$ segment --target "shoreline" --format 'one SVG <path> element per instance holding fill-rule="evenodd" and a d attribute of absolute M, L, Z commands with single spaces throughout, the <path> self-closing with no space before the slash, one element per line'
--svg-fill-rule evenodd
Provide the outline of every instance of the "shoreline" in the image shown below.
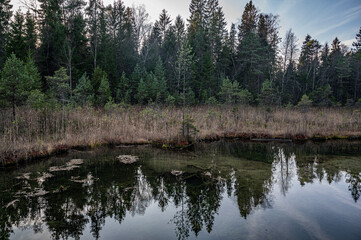
<path fill-rule="evenodd" d="M 20 165 L 24 162 L 30 162 L 36 159 L 45 158 L 74 149 L 93 148 L 106 145 L 134 144 L 138 145 L 151 144 L 158 147 L 183 148 L 190 143 L 216 141 L 223 139 L 264 142 L 264 141 L 295 142 L 336 140 L 361 140 L 361 109 L 355 108 L 322 108 L 296 109 L 279 108 L 267 109 L 258 107 L 225 105 L 217 106 L 202 106 L 186 107 L 186 120 L 182 120 L 183 111 L 181 107 L 159 106 L 130 106 L 126 107 L 118 106 L 110 110 L 98 109 L 89 107 L 60 110 L 36 110 L 29 108 L 18 109 L 17 121 L 13 121 L 10 108 L 1 112 L 3 117 L 0 121 L 0 166 Z"/>
<path fill-rule="evenodd" d="M 171 150 L 183 150 L 188 148 L 188 146 L 203 142 L 208 143 L 226 140 L 245 142 L 254 142 L 265 143 L 272 142 L 288 144 L 296 143 L 301 144 L 309 142 L 317 142 L 338 141 L 342 140 L 349 141 L 361 141 L 361 135 L 349 135 L 341 136 L 333 135 L 325 136 L 317 135 L 310 137 L 303 135 L 295 135 L 286 137 L 278 136 L 273 136 L 269 134 L 260 134 L 240 133 L 238 134 L 228 134 L 208 136 L 200 138 L 193 142 L 183 141 L 182 142 L 176 141 L 160 140 L 131 142 L 113 141 L 97 143 L 91 143 L 80 145 L 74 145 L 56 144 L 49 149 L 41 151 L 34 149 L 27 150 L 23 149 L 22 154 L 12 153 L 1 153 L 0 156 L 3 156 L 6 162 L 0 166 L 0 170 L 7 170 L 17 166 L 21 166 L 31 162 L 49 158 L 55 156 L 67 153 L 72 150 L 79 150 L 79 151 L 109 146 L 118 147 L 125 146 L 139 146 L 150 145 L 153 147 Z"/>

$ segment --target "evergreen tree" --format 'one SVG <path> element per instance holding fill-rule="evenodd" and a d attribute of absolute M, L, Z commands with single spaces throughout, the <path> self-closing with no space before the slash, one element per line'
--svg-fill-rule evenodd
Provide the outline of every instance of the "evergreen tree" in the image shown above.
<path fill-rule="evenodd" d="M 361 26 L 359 30 L 359 31 L 356 35 L 356 40 L 357 41 L 353 42 L 352 46 L 354 47 L 357 52 L 361 50 Z"/>
<path fill-rule="evenodd" d="M 36 50 L 37 37 L 36 28 L 35 16 L 28 11 L 26 14 L 25 19 L 25 31 L 24 35 L 25 47 L 26 51 L 32 53 L 30 54 L 34 54 Z"/>
<path fill-rule="evenodd" d="M 309 35 L 307 35 L 303 43 L 299 60 L 298 70 L 300 80 L 304 93 L 308 93 L 316 88 L 318 84 L 317 85 L 316 79 L 317 73 L 319 66 L 319 61 L 318 57 L 321 46 L 318 41 L 314 39 Z"/>
<path fill-rule="evenodd" d="M 159 58 L 156 64 L 154 74 L 157 80 L 158 84 L 157 88 L 156 101 L 159 103 L 164 101 L 168 95 L 167 89 L 167 85 L 166 80 L 165 73 L 163 65 L 162 60 Z"/>
<path fill-rule="evenodd" d="M 261 93 L 259 96 L 259 101 L 262 106 L 270 106 L 279 104 L 279 100 L 278 95 L 275 89 L 270 80 L 266 80 L 262 85 L 262 88 Z"/>
<path fill-rule="evenodd" d="M 71 90 L 69 84 L 69 77 L 65 68 L 61 67 L 59 70 L 55 71 L 54 75 L 52 76 L 48 76 L 46 77 L 49 87 L 49 95 L 53 96 L 61 105 L 62 107 L 66 104 L 70 103 Z"/>
<path fill-rule="evenodd" d="M 232 104 L 233 103 L 237 103 L 239 99 L 239 85 L 237 81 L 234 81 L 233 83 L 228 79 L 230 78 L 226 78 L 222 80 L 222 83 L 220 89 L 219 95 L 221 99 L 224 103 Z"/>
<path fill-rule="evenodd" d="M 155 25 L 159 30 L 161 41 L 163 43 L 167 32 L 170 26 L 171 22 L 170 16 L 169 16 L 167 11 L 164 9 L 163 9 L 159 17 L 159 21 L 158 19 L 155 23 Z"/>
<path fill-rule="evenodd" d="M 90 43 L 93 60 L 93 66 L 94 70 L 96 69 L 97 65 L 98 52 L 99 42 L 99 37 L 100 19 L 100 15 L 103 8 L 103 4 L 102 4 L 101 0 L 89 0 L 89 5 L 86 9 L 87 20 L 88 24 L 88 32 L 90 36 Z"/>
<path fill-rule="evenodd" d="M 130 80 L 131 99 L 131 103 L 136 103 L 137 100 L 139 103 L 139 95 L 137 98 L 136 94 L 140 91 L 137 90 L 139 89 L 138 86 L 139 85 L 143 75 L 143 71 L 141 69 L 139 64 L 137 64 L 134 69 L 134 70 L 131 75 Z M 143 80 L 143 86 L 144 84 L 144 78 Z"/>
<path fill-rule="evenodd" d="M 108 91 L 110 91 L 110 88 L 107 73 L 104 71 L 98 66 L 94 71 L 93 75 L 91 79 L 91 83 L 94 91 L 95 100 L 94 98 L 96 104 L 99 105 L 104 105 L 108 100 L 110 96 L 111 98 L 111 91 L 109 95 Z"/>
<path fill-rule="evenodd" d="M 12 108 L 13 118 L 15 121 L 16 117 L 16 107 L 25 103 L 32 90 L 35 90 L 39 88 L 39 75 L 35 66 L 31 59 L 28 60 L 26 64 L 15 56 L 13 53 L 7 60 L 1 72 L 0 77 L 0 98 L 5 104 L 9 104 Z"/>
<path fill-rule="evenodd" d="M 10 24 L 10 28 L 7 41 L 7 49 L 6 51 L 10 54 L 15 54 L 16 57 L 23 60 L 25 59 L 27 50 L 26 48 L 24 34 L 23 35 L 24 29 L 24 20 L 25 22 L 24 16 L 20 10 L 19 10 L 15 13 L 14 18 L 14 19 Z"/>
<path fill-rule="evenodd" d="M 0 0 L 0 70 L 6 60 L 5 48 L 7 40 L 7 35 L 12 14 L 12 5 L 10 4 L 10 0 Z"/>
<path fill-rule="evenodd" d="M 61 3 L 62 5 L 62 0 L 39 0 L 40 4 L 40 8 L 38 12 L 40 41 L 40 45 L 37 53 L 37 57 L 40 73 L 41 71 L 42 76 L 51 76 L 60 66 L 63 61 L 63 49 L 65 38 L 65 29 L 62 20 L 63 13 Z M 43 88 L 47 89 L 47 83 L 43 81 Z"/>
<path fill-rule="evenodd" d="M 136 96 L 136 98 L 139 104 L 144 104 L 146 99 L 148 98 L 147 91 L 148 93 L 147 87 L 143 79 L 144 78 L 141 78 L 139 83 L 138 86 Z"/>
<path fill-rule="evenodd" d="M 94 90 L 90 80 L 86 73 L 84 73 L 81 78 L 80 78 L 76 87 L 74 91 L 74 99 L 76 103 L 82 106 L 83 105 L 90 105 L 94 104 L 94 97 L 95 99 L 94 93 L 95 95 Z"/>
<path fill-rule="evenodd" d="M 282 71 L 283 73 L 281 83 L 281 91 L 282 103 L 290 102 L 290 95 L 286 93 L 290 93 L 289 88 L 286 88 L 291 85 L 291 78 L 294 74 L 294 70 L 292 66 L 294 65 L 296 54 L 298 50 L 297 47 L 297 38 L 293 32 L 292 33 L 292 29 L 289 29 L 286 33 L 285 39 L 283 42 L 282 46 L 283 62 Z"/>
<path fill-rule="evenodd" d="M 82 8 L 85 6 L 85 2 L 81 0 L 65 0 L 64 7 L 64 18 L 66 39 L 64 43 L 64 51 L 69 79 L 70 88 L 73 89 L 73 76 L 77 71 L 76 66 L 83 65 L 86 54 L 87 42 L 85 28 L 85 21 L 83 18 Z M 85 67 L 78 72 L 82 72 L 87 69 Z"/>
<path fill-rule="evenodd" d="M 119 102 L 129 103 L 131 102 L 132 90 L 130 84 L 131 84 L 130 79 L 127 78 L 125 72 L 123 72 L 119 83 L 117 88 L 116 97 L 116 101 Z"/>
<path fill-rule="evenodd" d="M 353 44 L 356 53 L 352 54 L 352 65 L 351 63 L 352 71 L 352 79 L 354 79 L 353 88 L 353 98 L 355 102 L 358 100 L 361 95 L 361 89 L 360 85 L 361 79 L 360 81 L 361 63 L 361 29 L 360 27 L 359 33 L 356 34 L 356 40 Z"/>
<path fill-rule="evenodd" d="M 112 101 L 111 94 L 111 92 L 109 82 L 106 74 L 103 74 L 101 78 L 99 87 L 97 91 L 97 104 L 101 106 L 104 106 L 108 101 Z"/>
<path fill-rule="evenodd" d="M 241 23 L 238 28 L 239 28 L 239 40 L 242 41 L 248 34 L 252 33 L 256 33 L 257 20 L 258 16 L 258 12 L 255 6 L 251 0 L 245 6 L 243 14 L 241 19 Z"/>

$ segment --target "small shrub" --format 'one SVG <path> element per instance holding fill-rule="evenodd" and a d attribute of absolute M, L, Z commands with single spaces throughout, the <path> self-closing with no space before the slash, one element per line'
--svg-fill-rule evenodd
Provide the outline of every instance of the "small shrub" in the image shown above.
<path fill-rule="evenodd" d="M 312 101 L 307 95 L 303 95 L 300 101 L 297 106 L 301 108 L 308 108 L 312 106 Z"/>

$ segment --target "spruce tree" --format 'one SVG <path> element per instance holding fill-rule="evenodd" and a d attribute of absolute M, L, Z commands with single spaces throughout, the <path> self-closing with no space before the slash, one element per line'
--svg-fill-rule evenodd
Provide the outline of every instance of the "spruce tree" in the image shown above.
<path fill-rule="evenodd" d="M 15 54 L 17 58 L 23 60 L 25 59 L 27 55 L 26 54 L 27 50 L 26 48 L 24 34 L 23 35 L 24 29 L 24 23 L 25 19 L 24 16 L 20 10 L 19 10 L 15 13 L 13 21 L 10 23 L 10 27 L 7 42 L 7 48 L 6 50 L 8 54 Z"/>
<path fill-rule="evenodd" d="M 63 13 L 61 3 L 62 5 L 62 0 L 39 0 L 40 4 L 40 8 L 38 12 L 39 26 L 39 33 L 40 43 L 41 43 L 37 52 L 37 57 L 39 69 L 43 77 L 44 76 L 49 76 L 53 75 L 55 71 L 59 69 L 60 65 L 64 62 L 63 53 L 65 38 L 65 28 L 63 24 L 62 19 Z M 47 89 L 47 82 L 43 82 L 43 88 Z"/>
<path fill-rule="evenodd" d="M 35 16 L 28 11 L 26 14 L 25 19 L 25 31 L 24 35 L 25 47 L 26 51 L 33 55 L 34 54 L 35 54 L 36 49 L 37 37 L 36 24 L 35 20 Z"/>
<path fill-rule="evenodd" d="M 70 103 L 71 90 L 69 84 L 69 76 L 67 75 L 67 71 L 65 68 L 61 67 L 60 69 L 55 71 L 53 76 L 47 76 L 46 78 L 48 83 L 49 89 L 48 91 L 50 95 L 54 98 L 60 103 L 62 107 L 67 104 Z"/>
<path fill-rule="evenodd" d="M 104 106 L 108 101 L 112 101 L 111 92 L 109 82 L 106 74 L 104 74 L 101 79 L 99 87 L 97 91 L 97 104 L 101 106 Z"/>
<path fill-rule="evenodd" d="M 5 48 L 7 40 L 7 35 L 12 14 L 12 5 L 10 4 L 10 0 L 0 0 L 0 70 L 6 60 Z"/>
<path fill-rule="evenodd" d="M 81 106 L 86 105 L 90 105 L 94 104 L 95 93 L 93 87 L 89 78 L 86 73 L 84 73 L 81 78 L 80 78 L 76 87 L 74 91 L 74 99 L 76 103 L 77 104 Z"/>

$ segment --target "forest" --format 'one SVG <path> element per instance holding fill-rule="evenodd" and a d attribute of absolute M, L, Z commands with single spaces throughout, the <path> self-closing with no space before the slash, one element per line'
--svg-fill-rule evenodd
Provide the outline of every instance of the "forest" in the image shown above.
<path fill-rule="evenodd" d="M 25 2 L 22 10 L 14 10 L 9 0 L 0 0 L 0 130 L 1 136 L 0 159 L 4 163 L 19 159 L 51 153 L 57 150 L 79 145 L 94 146 L 106 143 L 145 143 L 156 140 L 167 140 L 195 135 L 201 138 L 217 139 L 222 136 L 299 138 L 303 139 L 325 137 L 340 138 L 361 136 L 361 113 L 358 109 L 361 105 L 361 30 L 355 34 L 355 40 L 351 48 L 344 46 L 337 37 L 329 43 L 322 43 L 308 34 L 301 41 L 290 28 L 284 36 L 280 36 L 279 16 L 269 13 L 263 13 L 250 0 L 244 7 L 239 23 L 227 25 L 222 7 L 217 0 L 192 0 L 189 7 L 190 15 L 186 20 L 179 16 L 170 16 L 166 10 L 161 11 L 158 19 L 152 24 L 144 6 L 127 6 L 120 0 L 105 6 L 101 0 L 34 0 Z"/>
<path fill-rule="evenodd" d="M 184 103 L 191 105 L 198 104 L 237 103 L 247 105 L 258 105 L 293 106 L 301 103 L 317 106 L 333 106 L 361 104 L 360 70 L 361 66 L 361 27 L 350 50 L 336 38 L 330 43 L 323 44 L 307 34 L 300 45 L 297 38 L 290 28 L 285 36 L 279 36 L 279 19 L 277 15 L 263 13 L 250 1 L 245 5 L 240 24 L 232 24 L 228 31 L 223 11 L 217 0 L 192 0 L 189 7 L 190 15 L 188 19 L 184 19 L 179 15 L 174 18 L 163 10 L 154 24 L 150 23 L 148 14 L 143 6 L 126 7 L 122 1 L 115 1 L 112 5 L 104 6 L 101 0 L 47 0 L 31 1 L 26 4 L 27 13 L 13 10 L 9 0 L 0 0 L 0 59 L 1 79 L 0 86 L 1 106 L 15 108 L 23 105 L 36 106 L 47 104 L 103 107 L 107 104 L 159 104 L 178 105 Z"/>

